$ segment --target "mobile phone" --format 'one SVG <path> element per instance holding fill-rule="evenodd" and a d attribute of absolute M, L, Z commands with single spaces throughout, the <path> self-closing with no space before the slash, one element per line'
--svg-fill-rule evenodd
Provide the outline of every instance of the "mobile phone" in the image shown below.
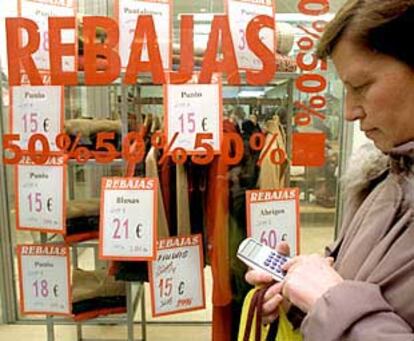
<path fill-rule="evenodd" d="M 290 259 L 290 257 L 285 256 L 279 253 L 267 246 L 262 244 L 256 240 L 252 238 L 247 238 L 240 244 L 237 253 L 237 257 L 247 265 L 252 268 L 264 271 L 270 274 L 277 281 L 282 281 L 287 273 L 280 267 Z"/>

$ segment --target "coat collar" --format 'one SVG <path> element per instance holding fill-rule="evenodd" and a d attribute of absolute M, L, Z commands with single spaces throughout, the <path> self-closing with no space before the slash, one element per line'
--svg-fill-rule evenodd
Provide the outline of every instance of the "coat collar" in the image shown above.
<path fill-rule="evenodd" d="M 412 172 L 414 169 L 414 141 L 411 141 L 394 148 L 389 152 L 391 171 L 397 173 L 408 172 Z"/>

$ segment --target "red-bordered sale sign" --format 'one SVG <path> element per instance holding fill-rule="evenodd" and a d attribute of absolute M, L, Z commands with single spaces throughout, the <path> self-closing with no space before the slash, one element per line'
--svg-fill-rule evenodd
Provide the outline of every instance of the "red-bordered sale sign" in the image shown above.
<path fill-rule="evenodd" d="M 77 8 L 76 0 L 18 0 L 18 14 L 19 16 L 33 20 L 37 24 L 39 28 L 38 32 L 40 36 L 40 43 L 39 48 L 32 56 L 38 69 L 42 71 L 50 71 L 49 45 L 48 17 L 75 17 Z M 62 67 L 63 71 L 76 71 L 77 63 L 75 56 L 64 56 L 62 59 Z M 62 43 L 71 43 L 77 45 L 75 30 L 62 30 Z M 27 34 L 22 34 L 22 46 L 26 46 L 28 37 Z"/>
<path fill-rule="evenodd" d="M 154 317 L 196 310 L 205 308 L 205 291 L 203 265 L 204 263 L 203 257 L 202 240 L 201 235 L 193 235 L 179 237 L 162 239 L 158 241 L 157 256 L 156 261 L 148 263 L 151 293 L 152 307 L 152 313 Z"/>
<path fill-rule="evenodd" d="M 64 234 L 66 229 L 66 166 L 62 157 L 56 156 L 50 157 L 44 165 L 37 165 L 27 158 L 22 162 L 15 166 L 16 178 L 15 176 L 16 210 L 16 221 L 17 229 Z"/>
<path fill-rule="evenodd" d="M 215 154 L 220 154 L 220 148 L 223 137 L 223 131 L 222 118 L 223 114 L 222 99 L 222 84 L 220 79 L 216 74 L 213 78 L 211 84 L 195 84 L 197 76 L 196 74 L 189 83 L 177 85 L 175 84 L 168 84 L 164 86 L 164 109 L 165 113 L 164 124 L 169 146 L 169 151 L 172 152 L 177 148 L 182 148 L 186 150 L 188 154 L 195 154 L 207 151 L 203 144 L 208 144 Z M 206 138 L 200 139 L 201 134 L 211 134 L 212 139 Z"/>
<path fill-rule="evenodd" d="M 299 230 L 299 188 L 283 188 L 285 189 L 265 190 L 254 190 L 246 191 L 247 235 L 273 248 L 281 241 L 286 241 L 290 247 L 292 256 L 299 254 L 299 241 L 300 237 Z"/>
<path fill-rule="evenodd" d="M 116 0 L 115 7 L 115 16 L 119 23 L 120 34 L 119 49 L 119 53 L 121 60 L 121 66 L 124 71 L 128 64 L 132 44 L 137 24 L 138 17 L 141 15 L 151 15 L 153 19 L 163 67 L 166 71 L 171 69 L 172 49 L 172 0 Z M 144 43 L 141 60 L 145 61 L 149 60 L 146 44 Z"/>
<path fill-rule="evenodd" d="M 15 144 L 19 144 L 20 148 L 24 150 L 28 150 L 28 142 L 30 137 L 34 134 L 41 134 L 45 136 L 49 142 L 50 151 L 59 151 L 56 145 L 56 136 L 63 132 L 64 112 L 64 88 L 60 86 L 13 86 L 10 90 L 11 113 L 10 130 L 11 134 L 19 134 L 20 140 Z"/>
<path fill-rule="evenodd" d="M 261 70 L 263 66 L 262 62 L 251 50 L 248 45 L 246 35 L 248 23 L 254 18 L 260 15 L 266 15 L 275 18 L 275 8 L 272 0 L 224 0 L 224 5 L 229 18 L 230 28 L 235 49 L 239 69 Z M 263 28 L 260 32 L 260 37 L 262 41 L 271 51 L 275 51 L 276 43 L 276 35 L 274 31 L 268 28 Z"/>
<path fill-rule="evenodd" d="M 122 177 L 102 178 L 101 199 L 100 226 L 99 253 L 101 259 L 124 260 L 153 260 L 156 255 L 157 225 L 157 203 L 158 183 L 156 178 Z"/>
<path fill-rule="evenodd" d="M 19 273 L 20 301 L 21 314 L 71 315 L 71 297 L 70 274 L 69 247 L 60 245 L 18 245 L 17 250 Z"/>

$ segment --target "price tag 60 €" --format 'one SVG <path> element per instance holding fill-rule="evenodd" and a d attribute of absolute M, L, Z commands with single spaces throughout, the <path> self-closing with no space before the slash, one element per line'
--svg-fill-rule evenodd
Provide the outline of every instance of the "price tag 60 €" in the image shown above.
<path fill-rule="evenodd" d="M 149 264 L 150 281 L 152 305 L 152 313 L 154 317 L 201 309 L 205 308 L 205 296 L 203 266 L 203 261 L 202 240 L 200 235 L 162 239 L 158 241 L 157 259 Z"/>
<path fill-rule="evenodd" d="M 65 209 L 65 190 L 66 168 L 61 157 L 50 158 L 45 165 L 35 165 L 30 161 L 16 166 L 16 214 L 17 229 L 28 230 L 34 230 L 44 232 L 65 233 L 65 218 L 66 214 Z"/>
<path fill-rule="evenodd" d="M 246 191 L 247 235 L 274 249 L 279 242 L 285 241 L 290 245 L 291 256 L 299 254 L 299 190 L 296 188 L 283 188 L 285 189 L 265 190 L 256 190 Z"/>
<path fill-rule="evenodd" d="M 19 269 L 19 280 L 21 297 L 20 306 L 22 314 L 71 315 L 70 293 L 69 258 L 69 250 L 67 246 L 53 245 L 18 245 L 17 250 Z"/>
<path fill-rule="evenodd" d="M 101 204 L 100 227 L 100 259 L 125 260 L 153 260 L 156 252 L 155 243 L 157 236 L 157 199 L 158 183 L 156 178 L 129 178 L 113 177 L 113 178 L 102 178 Z"/>

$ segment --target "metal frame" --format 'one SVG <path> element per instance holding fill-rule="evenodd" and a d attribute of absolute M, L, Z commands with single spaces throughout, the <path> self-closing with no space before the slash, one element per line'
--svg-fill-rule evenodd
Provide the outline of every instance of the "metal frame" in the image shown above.
<path fill-rule="evenodd" d="M 12 239 L 10 227 L 11 225 L 9 213 L 10 212 L 9 203 L 7 196 L 7 181 L 6 166 L 1 161 L 0 166 L 0 249 L 0 278 L 0 298 L 2 310 L 2 318 L 5 323 L 15 322 L 17 315 L 17 311 L 14 298 L 16 297 L 16 290 L 14 281 L 13 252 L 11 245 L 12 245 Z M 2 81 L 2 77 L 0 77 L 0 143 L 3 144 L 3 139 L 4 129 L 3 125 L 4 111 L 2 99 L 3 86 Z M 4 149 L 2 149 L 1 156 L 4 157 Z M 0 71 L 1 67 L 1 60 L 0 63 Z"/>

